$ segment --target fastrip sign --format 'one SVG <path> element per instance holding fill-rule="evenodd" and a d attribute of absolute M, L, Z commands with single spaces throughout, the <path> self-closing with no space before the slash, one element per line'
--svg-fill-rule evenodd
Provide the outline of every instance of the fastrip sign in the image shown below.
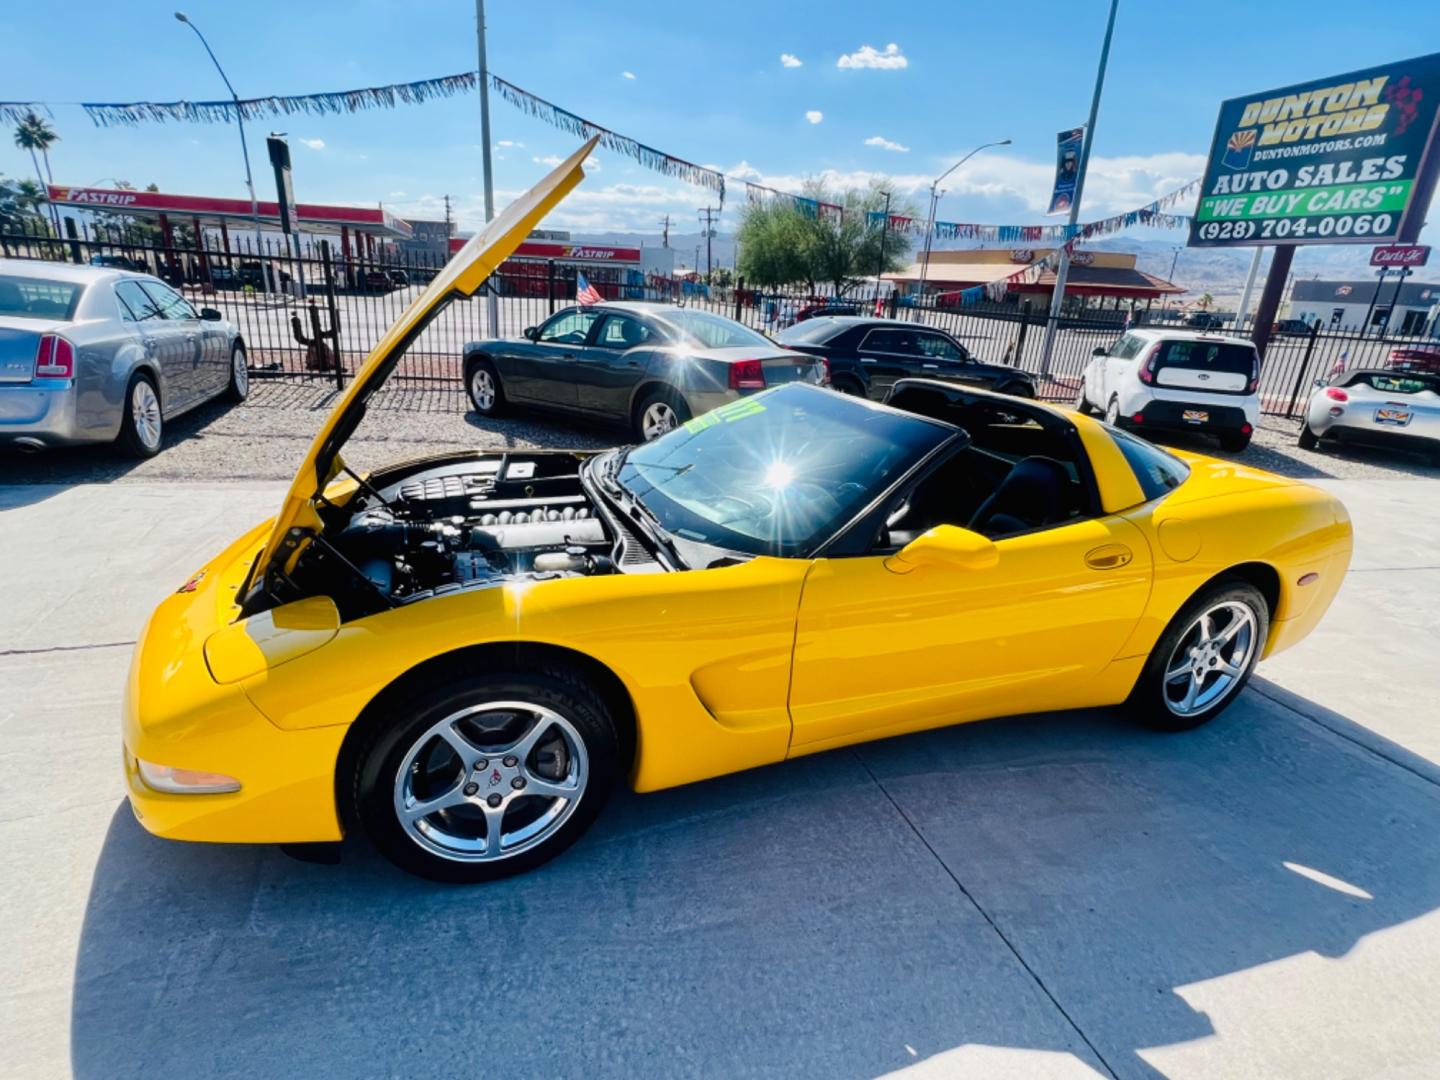
<path fill-rule="evenodd" d="M 1424 221 L 1440 160 L 1435 134 L 1440 120 L 1440 53 L 1222 102 L 1189 241 L 1190 246 L 1363 243 L 1414 239 Z"/>

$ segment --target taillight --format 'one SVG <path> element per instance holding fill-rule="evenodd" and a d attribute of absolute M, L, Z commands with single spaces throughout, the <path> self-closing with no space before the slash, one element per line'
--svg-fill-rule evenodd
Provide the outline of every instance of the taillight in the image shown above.
<path fill-rule="evenodd" d="M 1138 376 L 1141 382 L 1152 386 L 1155 382 L 1155 374 L 1153 368 L 1153 364 L 1159 350 L 1159 343 L 1155 343 L 1148 352 L 1138 371 Z"/>
<path fill-rule="evenodd" d="M 822 370 L 822 385 L 829 385 L 831 382 L 831 368 L 828 358 L 821 358 Z"/>
<path fill-rule="evenodd" d="M 1348 402 L 1349 398 L 1348 394 L 1342 389 L 1334 387 L 1327 387 L 1324 392 L 1327 397 L 1333 400 L 1341 402 Z"/>
<path fill-rule="evenodd" d="M 73 377 L 74 367 L 74 352 L 72 344 L 58 335 L 48 334 L 41 337 L 36 355 L 34 373 L 36 378 L 55 378 L 68 379 Z"/>
<path fill-rule="evenodd" d="M 760 389 L 766 386 L 762 363 L 759 359 L 737 360 L 729 366 L 729 388 L 737 390 L 744 389 Z"/>
<path fill-rule="evenodd" d="M 1259 373 L 1259 367 L 1258 360 L 1252 358 L 1252 374 L 1246 385 L 1245 394 L 1251 394 L 1255 393 L 1258 387 Z"/>

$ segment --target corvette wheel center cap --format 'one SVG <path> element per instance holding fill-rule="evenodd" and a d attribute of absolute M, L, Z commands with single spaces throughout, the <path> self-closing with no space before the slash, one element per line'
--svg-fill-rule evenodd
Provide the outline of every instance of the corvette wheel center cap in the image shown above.
<path fill-rule="evenodd" d="M 511 793 L 523 790 L 527 786 L 527 781 L 521 769 L 519 759 L 512 754 L 499 758 L 481 759 L 476 762 L 470 780 L 465 786 L 465 795 L 485 800 L 491 807 L 498 806 Z"/>

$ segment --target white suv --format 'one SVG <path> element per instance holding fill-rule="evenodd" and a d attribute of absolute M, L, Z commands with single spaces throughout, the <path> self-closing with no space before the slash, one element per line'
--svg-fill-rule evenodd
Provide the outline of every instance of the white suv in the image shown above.
<path fill-rule="evenodd" d="M 1083 412 L 1101 408 L 1108 423 L 1140 430 L 1196 430 L 1216 435 L 1223 450 L 1240 451 L 1247 447 L 1259 418 L 1259 356 L 1253 344 L 1247 340 L 1194 332 L 1140 329 L 1125 332 L 1108 351 L 1098 347 L 1085 371 L 1076 399 L 1076 409 Z"/>

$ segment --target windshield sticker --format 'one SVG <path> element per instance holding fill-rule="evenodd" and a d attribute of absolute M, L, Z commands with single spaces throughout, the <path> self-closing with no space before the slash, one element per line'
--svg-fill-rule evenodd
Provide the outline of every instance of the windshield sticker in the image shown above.
<path fill-rule="evenodd" d="M 698 417 L 685 422 L 684 428 L 693 435 L 723 422 L 732 422 L 764 412 L 767 406 L 749 397 L 728 403 Z"/>

